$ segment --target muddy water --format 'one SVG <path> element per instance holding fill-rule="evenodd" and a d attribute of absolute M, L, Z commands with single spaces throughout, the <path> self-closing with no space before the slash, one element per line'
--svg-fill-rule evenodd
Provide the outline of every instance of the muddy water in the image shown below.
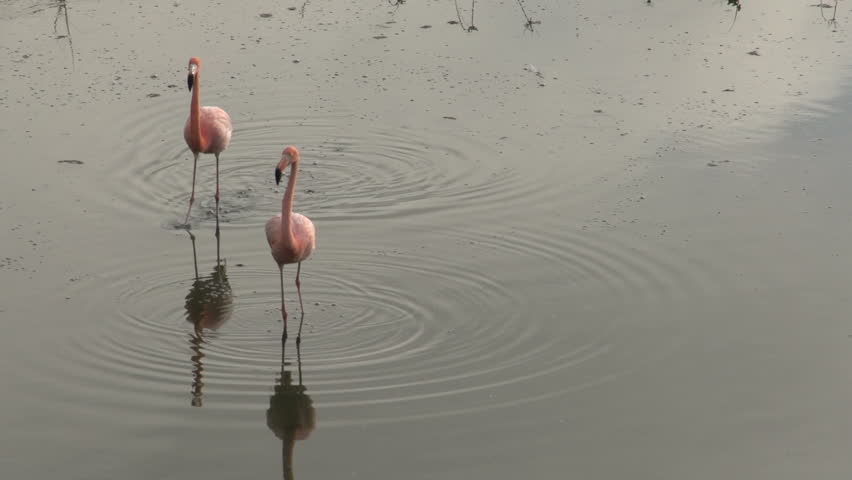
<path fill-rule="evenodd" d="M 729 32 L 733 11 L 717 2 L 619 2 L 524 2 L 532 31 L 515 3 L 477 4 L 471 33 L 469 6 L 443 2 L 312 2 L 292 6 L 249 1 L 211 7 L 205 2 L 51 3 L 8 1 L 0 3 L 0 136 L 6 157 L 0 183 L 0 316 L 6 329 L 0 340 L 0 470 L 5 478 L 207 478 L 274 477 L 557 478 L 793 478 L 848 475 L 850 380 L 850 210 L 847 204 L 850 48 L 842 30 L 850 7 L 840 5 L 837 25 L 826 24 L 819 9 L 794 2 L 749 2 Z M 295 206 L 318 225 L 318 251 L 303 267 L 305 339 L 299 352 L 291 341 L 282 353 L 277 271 L 264 239 L 262 224 L 279 209 L 283 189 L 274 185 L 273 168 L 285 144 L 296 144 L 304 153 Z M 188 199 L 192 160 L 181 137 L 190 97 L 184 88 L 186 60 L 202 57 L 202 102 L 226 108 L 236 126 L 231 147 L 222 155 L 222 239 L 214 239 L 213 159 L 202 158 L 191 232 L 178 229 Z M 298 318 L 291 268 L 286 269 L 288 301 Z"/>

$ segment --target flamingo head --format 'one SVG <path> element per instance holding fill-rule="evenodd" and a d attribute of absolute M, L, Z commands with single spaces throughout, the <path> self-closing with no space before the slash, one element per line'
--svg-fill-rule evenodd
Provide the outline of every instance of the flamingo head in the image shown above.
<path fill-rule="evenodd" d="M 295 164 L 299 162 L 300 156 L 299 150 L 293 146 L 288 146 L 283 150 L 281 158 L 275 170 L 275 175 L 276 185 L 280 184 L 283 171 L 291 164 Z"/>
<path fill-rule="evenodd" d="M 189 91 L 191 91 L 195 82 L 196 77 L 197 77 L 201 62 L 199 58 L 195 57 L 191 57 L 189 61 L 188 68 L 188 75 L 187 79 L 188 87 Z"/>

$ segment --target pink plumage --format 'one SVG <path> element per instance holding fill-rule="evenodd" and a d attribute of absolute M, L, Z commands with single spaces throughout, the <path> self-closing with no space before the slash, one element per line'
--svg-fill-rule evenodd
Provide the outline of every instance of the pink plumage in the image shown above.
<path fill-rule="evenodd" d="M 281 159 L 275 169 L 276 185 L 280 182 L 283 170 L 290 166 L 290 173 L 286 190 L 282 202 L 282 211 L 270 219 L 266 224 L 265 230 L 271 253 L 279 268 L 281 283 L 281 305 L 284 328 L 282 336 L 282 343 L 287 339 L 287 315 L 284 298 L 283 281 L 283 265 L 297 263 L 297 269 L 295 281 L 299 298 L 301 313 L 299 331 L 297 335 L 297 346 L 300 342 L 302 324 L 304 317 L 304 311 L 300 288 L 300 272 L 301 262 L 309 257 L 316 247 L 316 230 L 312 221 L 304 215 L 292 212 L 293 201 L 300 154 L 296 147 L 288 146 L 283 150 Z"/>
<path fill-rule="evenodd" d="M 215 195 L 216 205 L 216 235 L 219 236 L 219 156 L 229 145 L 232 133 L 231 117 L 221 108 L 208 106 L 200 107 L 200 76 L 201 60 L 193 56 L 189 61 L 187 82 L 192 95 L 190 113 L 184 128 L 184 138 L 194 157 L 192 191 L 186 216 L 185 222 L 187 224 L 194 200 L 195 181 L 198 157 L 200 153 L 214 154 L 216 158 L 216 191 Z"/>

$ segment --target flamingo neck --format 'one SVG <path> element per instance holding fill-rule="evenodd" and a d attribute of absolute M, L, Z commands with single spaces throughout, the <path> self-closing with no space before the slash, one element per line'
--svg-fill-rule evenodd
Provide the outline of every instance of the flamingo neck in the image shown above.
<path fill-rule="evenodd" d="M 200 74 L 196 73 L 193 85 L 190 116 L 190 132 L 196 147 L 199 152 L 204 151 L 204 144 L 201 131 L 200 112 Z"/>
<path fill-rule="evenodd" d="M 292 246 L 296 243 L 292 232 L 291 223 L 292 210 L 295 192 L 295 187 L 298 168 L 297 161 L 291 162 L 290 171 L 287 187 L 282 202 L 282 233 L 285 244 Z"/>
<path fill-rule="evenodd" d="M 286 480 L 294 479 L 293 466 L 293 457 L 295 442 L 294 437 L 292 433 L 287 433 L 282 441 L 282 462 L 283 478 Z"/>

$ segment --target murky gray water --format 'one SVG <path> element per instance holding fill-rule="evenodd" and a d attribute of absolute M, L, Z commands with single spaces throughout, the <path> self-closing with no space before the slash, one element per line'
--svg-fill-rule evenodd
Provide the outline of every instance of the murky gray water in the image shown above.
<path fill-rule="evenodd" d="M 848 193 L 851 48 L 844 30 L 851 6 L 840 4 L 837 25 L 825 22 L 819 8 L 792 1 L 748 1 L 729 33 L 733 10 L 719 2 L 523 2 L 534 23 L 529 31 L 517 2 L 477 2 L 472 32 L 469 2 L 361 2 L 333 1 L 284 4 L 257 2 L 46 2 L 0 1 L 0 136 L 5 158 L 0 184 L 0 317 L 6 330 L 0 338 L 0 472 L 4 478 L 132 479 L 139 478 L 401 478 L 846 478 L 852 470 L 847 451 L 852 439 L 852 343 L 848 315 L 852 301 L 852 210 Z M 292 340 L 282 353 L 277 269 L 266 244 L 262 224 L 279 210 L 282 193 L 271 174 L 286 143 L 301 147 L 303 160 L 295 204 L 318 225 L 318 249 L 302 269 L 306 333 L 299 353 Z M 189 104 L 184 73 L 189 56 L 202 57 L 202 104 L 225 107 L 236 127 L 231 146 L 222 156 L 221 242 L 214 237 L 214 159 L 202 157 L 191 235 L 179 229 L 189 196 L 192 160 L 181 135 Z M 295 309 L 294 267 L 285 267 L 287 301 Z"/>

